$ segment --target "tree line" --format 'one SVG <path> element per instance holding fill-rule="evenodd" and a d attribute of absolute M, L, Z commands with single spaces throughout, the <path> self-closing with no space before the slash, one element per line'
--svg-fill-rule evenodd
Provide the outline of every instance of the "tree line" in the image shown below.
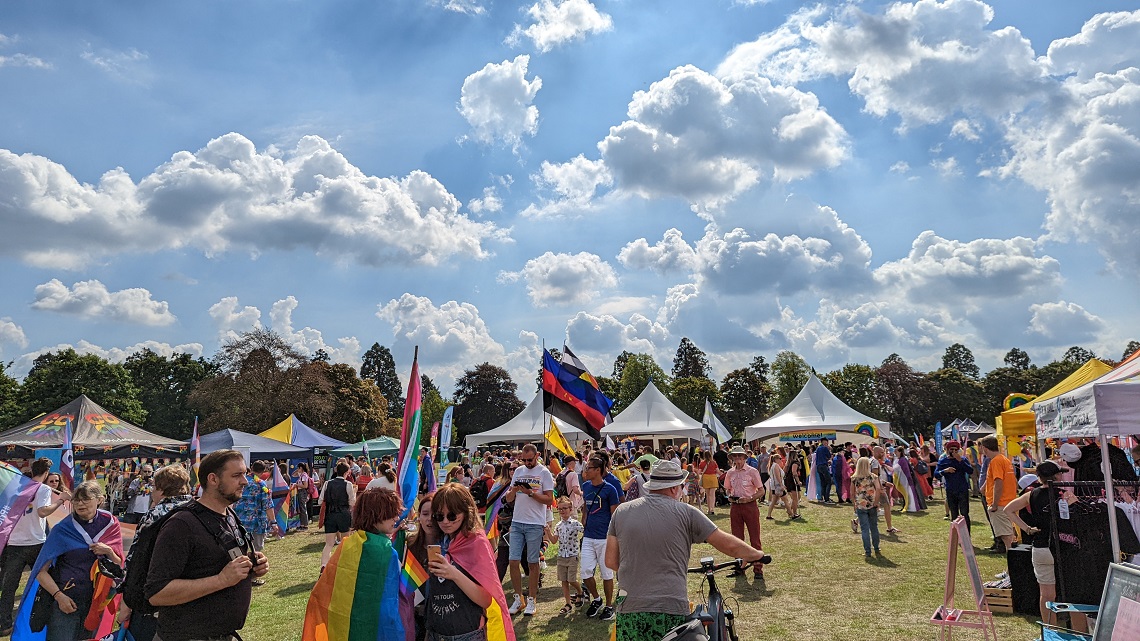
<path fill-rule="evenodd" d="M 0 363 L 0 429 L 13 427 L 85 394 L 120 417 L 153 433 L 188 440 L 196 417 L 202 434 L 227 428 L 250 432 L 261 432 L 292 414 L 314 429 L 349 443 L 382 435 L 399 437 L 405 400 L 392 351 L 376 342 L 363 356 L 361 368 L 331 363 L 326 353 L 304 356 L 270 329 L 255 329 L 227 341 L 210 360 L 181 353 L 166 357 L 145 348 L 119 363 L 69 349 L 39 355 L 22 382 L 6 373 L 11 364 Z M 854 363 L 817 375 L 837 397 L 861 413 L 890 422 L 895 432 L 932 434 L 933 424 L 959 418 L 992 422 L 1006 396 L 1013 392 L 1041 394 L 1096 356 L 1083 347 L 1071 347 L 1054 361 L 1038 366 L 1019 348 L 1010 349 L 1000 366 L 982 375 L 969 348 L 957 343 L 946 348 L 940 369 L 921 373 L 895 353 L 876 366 Z M 608 375 L 596 375 L 601 390 L 615 401 L 613 414 L 620 414 L 651 382 L 688 415 L 701 421 L 706 397 L 734 433 L 781 410 L 798 393 L 814 370 L 793 351 L 780 351 L 770 364 L 762 354 L 714 382 L 706 354 L 687 337 L 681 339 L 668 374 L 649 354 L 621 352 Z M 449 405 L 453 405 L 457 440 L 504 424 L 526 406 L 506 369 L 484 362 L 468 369 L 455 381 L 453 397 L 445 399 L 429 376 L 421 375 L 424 442 Z M 1140 342 L 1130 340 L 1120 360 L 1140 349 Z"/>

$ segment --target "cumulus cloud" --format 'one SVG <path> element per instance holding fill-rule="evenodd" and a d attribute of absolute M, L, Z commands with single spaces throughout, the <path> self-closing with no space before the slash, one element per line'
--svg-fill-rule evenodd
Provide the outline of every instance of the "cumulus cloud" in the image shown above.
<path fill-rule="evenodd" d="M 1046 61 L 1051 72 L 1059 76 L 1075 75 L 1076 80 L 1083 83 L 1093 79 L 1097 73 L 1114 72 L 1133 67 L 1140 67 L 1140 10 L 1129 13 L 1123 12 L 1097 14 L 1084 24 L 1080 33 L 1070 37 L 1058 39 L 1050 44 Z"/>
<path fill-rule="evenodd" d="M 612 186 L 613 178 L 604 161 L 587 159 L 581 154 L 566 163 L 553 163 L 543 160 L 539 172 L 531 177 L 536 186 L 554 193 L 554 198 L 543 198 L 540 203 L 533 203 L 523 210 L 522 215 L 530 217 L 565 215 L 588 211 L 594 207 L 593 198 L 599 188 Z"/>
<path fill-rule="evenodd" d="M 606 32 L 613 29 L 612 17 L 601 12 L 588 0 L 562 0 L 558 3 L 551 0 L 541 0 L 526 10 L 527 15 L 533 21 L 526 27 L 516 24 L 506 41 L 508 45 L 517 46 L 523 38 L 528 38 L 540 52 L 546 53 L 563 44 L 577 40 L 584 40 L 588 34 Z"/>
<path fill-rule="evenodd" d="M 1099 339 L 1106 326 L 1103 320 L 1074 303 L 1060 301 L 1031 305 L 1029 310 L 1032 315 L 1026 334 L 1037 335 L 1052 344 L 1089 342 Z"/>
<path fill-rule="evenodd" d="M 1052 86 L 1027 39 L 1011 26 L 992 31 L 985 29 L 994 18 L 993 8 L 978 0 L 922 0 L 912 3 L 893 3 L 881 14 L 872 14 L 847 2 L 832 10 L 820 6 L 794 14 L 783 26 L 753 42 L 738 46 L 717 69 L 722 76 L 743 70 L 756 71 L 779 82 L 796 83 L 825 76 L 849 76 L 849 88 L 863 99 L 867 110 L 874 115 L 900 114 L 905 125 L 937 122 L 954 113 L 979 114 L 998 119 L 1052 95 Z"/>
<path fill-rule="evenodd" d="M 37 286 L 35 290 L 35 300 L 32 304 L 33 309 L 69 314 L 92 319 L 102 319 L 156 326 L 170 325 L 177 320 L 166 301 L 153 301 L 151 292 L 144 288 L 132 288 L 111 292 L 102 282 L 95 280 L 77 282 L 70 288 L 58 279 L 53 279 L 48 282 Z"/>
<path fill-rule="evenodd" d="M 556 305 L 582 304 L 597 298 L 601 290 L 615 287 L 618 282 L 616 274 L 611 266 L 595 254 L 584 252 L 575 254 L 547 252 L 536 258 L 530 259 L 519 272 L 500 272 L 499 282 L 515 282 L 521 279 L 526 282 L 527 292 L 533 305 L 540 307 Z"/>
<path fill-rule="evenodd" d="M 419 345 L 425 352 L 431 354 L 431 362 L 452 366 L 450 372 L 454 372 L 475 363 L 489 362 L 502 365 L 505 359 L 505 348 L 492 338 L 488 327 L 475 305 L 466 302 L 448 301 L 437 307 L 429 298 L 406 293 L 399 298 L 380 305 L 376 314 L 378 318 L 391 324 L 398 343 L 405 345 Z"/>
<path fill-rule="evenodd" d="M 935 159 L 931 161 L 931 166 L 936 169 L 943 178 L 948 178 L 959 177 L 963 173 L 956 158 L 952 156 L 942 159 Z"/>
<path fill-rule="evenodd" d="M 696 252 L 683 238 L 682 231 L 670 227 L 664 234 L 662 239 L 650 247 L 646 239 L 641 238 L 629 243 L 619 252 L 618 259 L 628 269 L 649 269 L 662 274 L 678 271 L 691 271 L 696 268 L 698 261 Z"/>
<path fill-rule="evenodd" d="M 10 317 L 2 317 L 0 320 L 0 352 L 4 344 L 12 345 L 22 349 L 27 347 L 28 341 L 22 327 L 14 322 Z"/>
<path fill-rule="evenodd" d="M 961 138 L 970 141 L 978 141 L 980 138 L 976 125 L 967 119 L 960 119 L 955 121 L 951 129 L 951 136 Z"/>
<path fill-rule="evenodd" d="M 521 144 L 524 136 L 534 136 L 538 128 L 539 110 L 532 102 L 542 85 L 542 79 L 536 76 L 529 82 L 526 77 L 530 56 L 520 55 L 513 60 L 487 64 L 480 70 L 468 76 L 462 85 L 459 111 L 473 129 L 471 137 L 484 144 L 503 143 L 515 149 Z"/>
<path fill-rule="evenodd" d="M 252 252 L 305 249 L 338 261 L 354 261 L 365 265 L 418 264 L 435 265 L 454 258 L 486 258 L 489 254 L 482 244 L 506 236 L 492 224 L 472 221 L 460 212 L 461 203 L 430 175 L 417 170 L 402 178 L 380 178 L 364 174 L 324 140 L 313 135 L 302 138 L 291 152 L 282 154 L 271 148 L 260 153 L 247 138 L 232 132 L 215 139 L 196 152 L 181 151 L 136 184 L 122 169 L 110 170 L 95 185 L 80 183 L 62 166 L 44 157 L 0 150 L 0 192 L 6 196 L 0 204 L 0 224 L 10 231 L 0 239 L 0 253 L 17 257 L 31 265 L 77 269 L 97 258 L 123 253 L 194 247 L 210 255 L 233 250 Z M 63 250 L 29 245 L 21 239 L 51 236 Z"/>
<path fill-rule="evenodd" d="M 329 355 L 331 362 L 348 364 L 358 368 L 362 360 L 363 351 L 360 340 L 354 336 L 338 338 L 338 346 L 334 347 L 325 342 L 321 331 L 307 326 L 299 330 L 294 330 L 292 316 L 299 304 L 297 299 L 292 295 L 277 301 L 271 306 L 270 313 L 271 329 L 281 336 L 283 340 L 301 353 L 311 357 L 322 350 Z"/>
<path fill-rule="evenodd" d="M 574 347 L 575 351 L 602 353 L 616 354 L 624 350 L 636 353 L 653 353 L 659 349 L 667 346 L 670 341 L 670 335 L 665 326 L 642 315 L 636 313 L 629 316 L 628 322 L 624 322 L 611 315 L 596 315 L 585 312 L 579 312 L 567 322 L 566 335 L 568 343 Z"/>
<path fill-rule="evenodd" d="M 242 333 L 261 327 L 261 312 L 257 307 L 247 306 L 240 308 L 237 296 L 224 297 L 217 303 L 209 308 L 208 313 L 214 324 L 218 334 L 218 342 L 222 343 L 236 338 Z"/>

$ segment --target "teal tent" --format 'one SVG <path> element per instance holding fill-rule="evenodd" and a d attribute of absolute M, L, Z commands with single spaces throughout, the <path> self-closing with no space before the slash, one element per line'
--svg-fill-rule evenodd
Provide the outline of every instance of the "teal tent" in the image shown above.
<path fill-rule="evenodd" d="M 386 455 L 390 455 L 394 456 L 398 453 L 399 447 L 399 441 L 390 437 L 382 436 L 367 441 L 370 458 L 377 458 Z M 333 457 L 341 457 L 347 455 L 360 456 L 363 452 L 363 441 L 347 445 L 330 451 L 329 455 Z"/>

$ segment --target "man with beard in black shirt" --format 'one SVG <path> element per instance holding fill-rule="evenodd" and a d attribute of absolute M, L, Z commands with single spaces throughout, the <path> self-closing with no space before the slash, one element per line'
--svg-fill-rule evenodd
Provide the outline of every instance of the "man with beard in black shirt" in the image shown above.
<path fill-rule="evenodd" d="M 152 605 L 158 608 L 158 631 L 155 641 L 232 641 L 243 626 L 250 607 L 253 579 L 267 574 L 268 564 L 265 555 L 255 551 L 231 506 L 241 500 L 243 488 L 247 483 L 245 462 L 241 453 L 233 450 L 222 450 L 210 454 L 200 461 L 199 476 L 203 485 L 203 496 L 163 523 L 155 541 L 146 586 L 146 595 Z"/>

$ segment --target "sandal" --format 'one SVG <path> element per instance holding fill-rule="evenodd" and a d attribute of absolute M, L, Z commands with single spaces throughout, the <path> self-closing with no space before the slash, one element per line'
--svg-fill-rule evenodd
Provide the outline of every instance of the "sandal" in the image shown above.
<path fill-rule="evenodd" d="M 892 527 L 887 530 L 887 534 L 892 534 L 899 533 L 901 530 Z"/>
<path fill-rule="evenodd" d="M 566 603 L 559 611 L 559 616 L 564 616 L 569 614 L 573 611 L 574 607 L 571 603 Z"/>

